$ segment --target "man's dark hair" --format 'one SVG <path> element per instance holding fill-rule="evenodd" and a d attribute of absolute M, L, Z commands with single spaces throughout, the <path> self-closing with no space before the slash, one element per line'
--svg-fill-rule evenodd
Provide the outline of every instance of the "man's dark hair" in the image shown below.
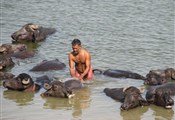
<path fill-rule="evenodd" d="M 74 39 L 72 42 L 72 46 L 79 45 L 81 45 L 81 41 L 78 39 Z"/>

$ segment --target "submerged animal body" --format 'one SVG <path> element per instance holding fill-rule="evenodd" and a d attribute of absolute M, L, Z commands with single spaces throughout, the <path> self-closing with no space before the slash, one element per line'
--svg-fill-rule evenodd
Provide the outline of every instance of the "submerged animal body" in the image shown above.
<path fill-rule="evenodd" d="M 61 70 L 65 68 L 67 66 L 65 64 L 61 62 L 57 59 L 53 60 L 51 60 L 47 61 L 49 60 L 44 60 L 40 63 L 32 68 L 30 71 L 37 71 L 35 72 L 39 71 L 43 71 L 56 70 Z"/>
<path fill-rule="evenodd" d="M 93 72 L 96 73 L 94 72 L 99 72 L 101 74 L 102 72 L 103 75 L 115 78 L 129 78 L 136 79 L 140 79 L 144 80 L 146 78 L 141 75 L 140 74 L 129 71 L 119 70 L 113 69 L 115 70 L 111 69 L 108 69 L 104 71 L 103 71 L 99 69 L 94 69 Z"/>

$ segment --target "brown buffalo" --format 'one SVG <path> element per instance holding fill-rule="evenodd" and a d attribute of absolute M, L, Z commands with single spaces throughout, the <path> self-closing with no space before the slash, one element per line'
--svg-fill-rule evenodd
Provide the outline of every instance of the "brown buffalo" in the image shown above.
<path fill-rule="evenodd" d="M 32 68 L 30 71 L 37 71 L 35 72 L 39 71 L 43 71 L 56 70 L 61 70 L 65 68 L 67 66 L 65 64 L 61 62 L 57 59 L 53 60 L 51 60 L 47 61 L 49 60 L 44 60 L 40 63 Z"/>
<path fill-rule="evenodd" d="M 37 25 L 32 23 L 31 23 L 24 25 L 21 29 L 15 32 L 11 35 L 11 37 L 13 40 L 14 41 L 29 41 L 33 42 L 38 41 L 36 42 L 40 41 L 44 41 L 42 40 L 46 39 L 47 36 L 56 32 L 56 29 L 52 28 L 47 28 L 40 26 Z"/>
<path fill-rule="evenodd" d="M 7 43 L 9 44 L 2 44 L 0 47 L 0 53 L 5 56 L 7 56 L 23 59 L 33 57 L 35 53 L 33 52 L 35 51 L 28 50 L 26 45 L 24 44 L 13 44 Z"/>
<path fill-rule="evenodd" d="M 174 106 L 174 100 L 170 97 L 173 95 L 175 95 L 175 83 L 166 83 L 166 84 L 154 86 L 151 86 L 148 90 L 146 94 L 146 98 L 148 102 L 153 104 L 167 108 L 172 108 L 173 104 Z"/>
<path fill-rule="evenodd" d="M 160 85 L 166 83 L 170 80 L 175 80 L 175 69 L 171 68 L 168 68 L 164 70 L 157 69 L 159 70 L 151 70 L 146 76 L 146 80 L 145 78 L 144 84 L 149 85 Z"/>
<path fill-rule="evenodd" d="M 69 80 L 68 80 L 65 82 L 58 81 L 54 81 L 49 84 L 46 83 L 44 86 L 47 91 L 41 94 L 42 97 L 46 97 L 50 96 L 51 97 L 66 98 L 70 98 L 74 96 L 73 91 L 73 90 L 82 88 L 83 86 L 83 85 L 79 80 L 71 79 Z"/>
<path fill-rule="evenodd" d="M 24 59 L 34 57 L 35 53 L 34 51 L 30 50 L 24 50 L 26 51 L 22 51 L 12 54 L 11 53 L 11 57 L 19 58 L 20 59 Z"/>
<path fill-rule="evenodd" d="M 7 44 L 2 44 L 0 47 L 0 53 L 4 55 L 8 54 L 12 54 L 18 52 L 23 51 L 27 49 L 27 46 L 24 44 L 17 44 L 5 43 Z"/>
<path fill-rule="evenodd" d="M 11 79 L 16 75 L 12 75 L 14 74 L 8 72 L 4 72 L 0 71 L 0 80 Z"/>
<path fill-rule="evenodd" d="M 15 63 L 13 61 L 11 57 L 2 55 L 0 57 L 0 71 L 3 71 L 8 69 L 14 66 Z"/>
<path fill-rule="evenodd" d="M 145 99 L 141 96 L 141 91 L 137 88 L 132 86 L 125 89 L 126 88 L 105 88 L 104 90 L 105 94 L 115 100 L 122 102 L 122 104 L 120 108 L 122 110 L 127 110 L 140 106 L 144 106 L 149 105 Z"/>

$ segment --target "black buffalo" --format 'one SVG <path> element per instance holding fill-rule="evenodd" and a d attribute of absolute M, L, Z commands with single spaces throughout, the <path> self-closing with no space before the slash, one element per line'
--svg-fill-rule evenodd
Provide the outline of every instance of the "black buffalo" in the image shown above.
<path fill-rule="evenodd" d="M 12 58 L 8 56 L 0 55 L 0 71 L 4 71 L 14 66 L 15 64 L 12 59 Z"/>
<path fill-rule="evenodd" d="M 173 95 L 175 95 L 175 83 L 166 83 L 166 84 L 154 86 L 150 86 L 148 89 L 147 93 L 146 94 L 146 98 L 148 102 L 153 104 L 167 108 L 172 108 L 173 104 L 174 106 L 174 100 L 170 97 Z"/>
<path fill-rule="evenodd" d="M 22 73 L 18 75 L 18 76 L 11 79 L 7 79 L 3 81 L 3 86 L 8 89 L 11 90 L 22 91 L 33 92 L 33 91 L 35 92 L 40 90 L 41 86 L 35 83 L 34 82 L 30 75 L 29 75 L 25 73 Z"/>
<path fill-rule="evenodd" d="M 70 98 L 74 96 L 73 91 L 73 90 L 82 88 L 83 86 L 83 85 L 79 80 L 71 79 L 69 80 L 68 80 L 65 82 L 58 81 L 54 81 L 49 84 L 45 84 L 44 86 L 46 90 L 47 88 L 47 91 L 41 94 L 42 97 L 46 97 L 50 96 L 51 97 L 66 98 Z"/>
<path fill-rule="evenodd" d="M 168 68 L 164 70 L 159 69 L 155 70 L 150 70 L 148 74 L 146 76 L 146 80 L 145 78 L 144 84 L 149 85 L 160 85 L 166 83 L 171 80 L 175 80 L 175 69 L 171 68 Z"/>
<path fill-rule="evenodd" d="M 67 66 L 65 64 L 61 62 L 57 59 L 53 60 L 44 60 L 40 63 L 33 67 L 30 71 L 39 72 L 37 71 L 42 71 L 57 70 L 61 70 L 65 68 Z"/>
<path fill-rule="evenodd" d="M 136 79 L 140 79 L 144 80 L 145 78 L 145 77 L 141 75 L 130 71 L 118 70 L 114 69 L 116 70 L 110 69 L 106 69 L 108 70 L 103 71 L 99 69 L 94 69 L 93 72 L 96 73 L 97 73 L 97 72 L 106 76 L 112 77 L 115 78 L 129 78 Z"/>
<path fill-rule="evenodd" d="M 126 88 L 105 88 L 104 90 L 105 94 L 113 99 L 117 100 L 118 101 L 122 102 L 122 104 L 120 108 L 122 110 L 127 110 L 140 106 L 144 106 L 149 105 L 145 99 L 141 96 L 141 92 L 138 88 L 131 86 L 131 87 L 124 89 Z"/>

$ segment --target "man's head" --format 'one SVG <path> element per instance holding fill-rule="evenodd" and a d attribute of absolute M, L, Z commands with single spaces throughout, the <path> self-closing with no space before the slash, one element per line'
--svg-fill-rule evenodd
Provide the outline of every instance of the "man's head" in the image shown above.
<path fill-rule="evenodd" d="M 73 53 L 74 55 L 78 55 L 79 52 L 81 48 L 81 41 L 79 39 L 75 39 L 72 41 L 72 45 Z"/>

